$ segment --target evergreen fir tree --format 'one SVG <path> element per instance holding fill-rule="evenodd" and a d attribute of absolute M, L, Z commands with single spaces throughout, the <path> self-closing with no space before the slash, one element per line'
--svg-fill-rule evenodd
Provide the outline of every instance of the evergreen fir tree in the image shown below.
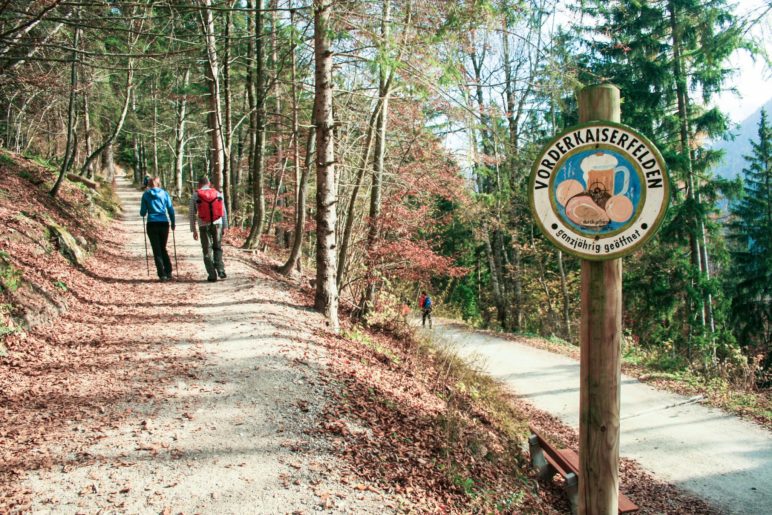
<path fill-rule="evenodd" d="M 671 340 L 683 349 L 691 362 L 695 348 L 708 344 L 714 357 L 717 342 L 725 340 L 720 323 L 725 319 L 724 313 L 714 313 L 723 306 L 718 280 L 712 275 L 721 270 L 722 233 L 712 214 L 717 213 L 717 202 L 722 185 L 709 170 L 717 161 L 718 154 L 700 146 L 705 137 L 720 138 L 727 129 L 727 119 L 719 110 L 707 108 L 713 95 L 722 89 L 731 72 L 727 57 L 744 43 L 725 0 L 662 0 L 656 1 L 616 0 L 584 4 L 585 12 L 591 16 L 591 25 L 584 29 L 582 45 L 587 51 L 578 63 L 587 70 L 579 79 L 584 83 L 607 81 L 619 86 L 623 97 L 622 120 L 652 138 L 666 160 L 674 186 L 674 200 L 660 236 L 626 267 L 625 282 L 627 316 L 635 333 L 651 344 Z M 647 286 L 658 273 L 671 279 L 667 291 Z"/>
<path fill-rule="evenodd" d="M 770 359 L 769 343 L 772 337 L 772 127 L 769 123 L 766 112 L 762 110 L 758 131 L 758 140 L 752 143 L 752 154 L 745 157 L 749 166 L 743 170 L 744 185 L 742 198 L 732 205 L 733 220 L 730 224 L 732 267 L 732 314 L 740 343 L 745 346 L 760 345 L 766 347 L 768 363 Z"/>

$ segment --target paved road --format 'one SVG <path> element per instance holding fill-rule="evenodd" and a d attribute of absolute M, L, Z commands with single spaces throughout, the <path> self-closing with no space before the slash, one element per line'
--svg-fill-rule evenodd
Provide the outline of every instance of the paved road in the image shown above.
<path fill-rule="evenodd" d="M 755 424 L 743 421 L 722 411 L 697 404 L 694 399 L 657 390 L 623 374 L 622 381 L 621 431 L 620 454 L 637 461 L 657 477 L 679 486 L 729 513 L 755 515 L 772 514 L 772 434 Z M 579 362 L 567 357 L 452 325 L 435 324 L 434 337 L 454 346 L 462 356 L 471 359 L 494 377 L 504 382 L 522 397 L 577 429 L 579 420 Z"/>

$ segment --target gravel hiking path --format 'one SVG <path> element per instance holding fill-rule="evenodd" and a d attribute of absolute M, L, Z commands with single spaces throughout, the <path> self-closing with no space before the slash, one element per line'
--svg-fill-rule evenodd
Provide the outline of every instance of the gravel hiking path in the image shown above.
<path fill-rule="evenodd" d="M 698 400 L 654 389 L 633 378 L 622 375 L 620 456 L 632 458 L 659 478 L 684 489 L 716 506 L 726 513 L 756 515 L 772 513 L 772 435 L 765 429 L 716 409 L 699 405 Z M 471 330 L 460 325 L 445 322 L 435 323 L 433 337 L 451 345 L 462 355 L 499 380 L 510 386 L 517 395 L 555 416 L 568 425 L 578 430 L 579 416 L 579 363 L 573 359 L 529 346 Z"/>
<path fill-rule="evenodd" d="M 369 485 L 348 483 L 342 476 L 332 443 L 313 431 L 326 401 L 326 387 L 319 374 L 325 366 L 326 352 L 317 340 L 324 321 L 321 316 L 293 302 L 289 285 L 268 276 L 239 256 L 241 250 L 225 248 L 227 280 L 207 284 L 199 245 L 188 231 L 187 219 L 179 215 L 177 235 L 177 254 L 182 271 L 174 283 L 147 282 L 148 295 L 143 299 L 126 299 L 127 304 L 144 301 L 157 308 L 156 325 L 177 325 L 176 359 L 196 364 L 187 375 L 180 375 L 171 387 L 121 408 L 129 414 L 111 427 L 73 430 L 73 439 L 80 439 L 78 431 L 99 431 L 96 443 L 80 451 L 92 457 L 89 464 L 60 467 L 32 473 L 23 485 L 32 491 L 34 513 L 294 513 L 391 513 L 398 502 L 370 489 Z M 140 193 L 120 176 L 117 189 L 125 209 L 121 222 L 132 234 L 125 250 L 136 258 L 135 265 L 145 267 L 143 233 L 138 212 Z"/>

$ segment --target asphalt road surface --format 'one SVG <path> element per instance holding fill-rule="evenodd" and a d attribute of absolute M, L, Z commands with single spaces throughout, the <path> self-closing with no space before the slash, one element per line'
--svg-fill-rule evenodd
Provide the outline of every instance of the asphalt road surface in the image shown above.
<path fill-rule="evenodd" d="M 744 421 L 721 410 L 701 405 L 694 399 L 655 389 L 633 378 L 622 375 L 620 424 L 621 428 L 620 455 L 635 460 L 659 478 L 674 484 L 715 505 L 727 513 L 755 515 L 772 514 L 772 434 L 754 423 Z M 577 429 L 579 422 L 579 363 L 571 358 L 456 326 L 435 322 L 434 337 L 456 348 L 458 353 L 512 388 L 518 395 Z"/>

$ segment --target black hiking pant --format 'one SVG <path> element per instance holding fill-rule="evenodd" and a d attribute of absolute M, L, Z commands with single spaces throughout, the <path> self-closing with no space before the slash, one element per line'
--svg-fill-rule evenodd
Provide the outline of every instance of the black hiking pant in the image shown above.
<path fill-rule="evenodd" d="M 222 275 L 225 273 L 222 244 L 223 232 L 221 224 L 211 224 L 204 226 L 199 226 L 200 236 L 200 240 L 202 248 L 204 264 L 209 278 L 217 278 L 218 273 Z"/>
<path fill-rule="evenodd" d="M 424 308 L 422 311 L 422 326 L 426 327 L 425 326 L 428 318 L 429 323 L 429 327 L 432 328 L 432 320 L 431 315 L 432 309 L 430 308 Z"/>
<path fill-rule="evenodd" d="M 170 258 L 166 249 L 169 234 L 170 226 L 169 222 L 147 222 L 147 233 L 151 245 L 157 272 L 159 278 L 171 277 L 172 271 L 172 267 Z"/>

